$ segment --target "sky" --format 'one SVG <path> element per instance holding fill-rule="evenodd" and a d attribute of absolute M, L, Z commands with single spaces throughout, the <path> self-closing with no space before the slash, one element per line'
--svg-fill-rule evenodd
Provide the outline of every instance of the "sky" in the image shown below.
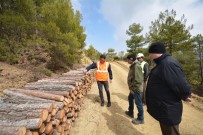
<path fill-rule="evenodd" d="M 158 15 L 166 10 L 172 11 L 170 10 L 174 9 L 177 14 L 176 19 L 180 20 L 181 16 L 184 14 L 187 21 L 186 26 L 194 25 L 194 29 L 189 32 L 194 36 L 197 34 L 203 34 L 203 0 L 71 0 L 74 10 L 79 10 L 83 17 L 81 24 L 85 28 L 85 32 L 87 36 L 86 41 L 87 49 L 89 45 L 93 45 L 95 49 L 102 53 L 107 52 L 109 48 L 113 48 L 116 52 L 125 51 L 126 53 L 127 49 L 126 40 L 131 38 L 126 35 L 126 31 L 132 23 L 139 23 L 143 28 L 142 34 L 144 35 L 149 32 L 149 27 L 151 24 L 151 22 L 158 18 Z"/>

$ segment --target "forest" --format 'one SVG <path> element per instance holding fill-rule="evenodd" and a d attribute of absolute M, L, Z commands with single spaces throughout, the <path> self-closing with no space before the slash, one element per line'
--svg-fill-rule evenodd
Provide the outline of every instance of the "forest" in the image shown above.
<path fill-rule="evenodd" d="M 74 64 L 79 63 L 84 54 L 94 61 L 98 59 L 100 52 L 91 44 L 87 49 L 85 41 L 86 40 L 85 27 L 81 25 L 82 15 L 79 11 L 73 9 L 72 5 L 70 0 L 0 0 L 0 61 L 12 64 L 27 64 L 37 66 L 43 66 L 46 70 L 51 72 L 62 69 L 66 70 L 72 67 Z M 160 13 L 158 18 L 151 22 L 149 32 L 144 35 L 142 33 L 143 27 L 139 22 L 135 22 L 129 26 L 125 33 L 130 37 L 126 40 L 127 52 L 124 50 L 120 52 L 115 52 L 115 48 L 109 48 L 107 52 L 105 52 L 108 60 L 125 60 L 125 56 L 129 53 L 137 53 L 141 52 L 145 54 L 145 58 L 153 67 L 153 63 L 149 61 L 147 51 L 150 44 L 156 41 L 160 41 L 165 44 L 168 52 L 177 59 L 179 60 L 189 81 L 194 87 L 195 91 L 202 95 L 203 93 L 202 86 L 203 88 L 203 38 L 201 34 L 199 34 L 192 36 L 190 32 L 195 26 L 192 24 L 188 26 L 186 25 L 187 20 L 184 15 L 179 19 L 177 19 L 177 14 L 175 10 L 165 10 Z"/>

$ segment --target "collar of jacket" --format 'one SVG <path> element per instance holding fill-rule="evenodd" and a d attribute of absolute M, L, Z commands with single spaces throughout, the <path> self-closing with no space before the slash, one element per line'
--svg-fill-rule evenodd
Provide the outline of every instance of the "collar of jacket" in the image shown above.
<path fill-rule="evenodd" d="M 169 56 L 171 55 L 167 53 L 166 53 L 162 55 L 158 58 L 154 59 L 154 61 L 157 65 L 158 64 L 164 59 Z"/>
<path fill-rule="evenodd" d="M 130 66 L 130 68 L 137 63 L 139 63 L 139 64 L 141 63 L 135 60 Z"/>

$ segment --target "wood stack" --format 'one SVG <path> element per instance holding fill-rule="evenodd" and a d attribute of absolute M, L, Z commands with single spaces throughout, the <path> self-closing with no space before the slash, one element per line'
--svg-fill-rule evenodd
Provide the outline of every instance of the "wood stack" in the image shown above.
<path fill-rule="evenodd" d="M 61 76 L 57 78 L 47 79 L 43 79 L 38 81 L 34 83 L 29 83 L 22 88 L 14 89 L 7 89 L 3 91 L 5 95 L 4 97 L 0 99 L 0 134 L 3 135 L 53 135 L 65 135 L 69 134 L 72 124 L 76 119 L 83 103 L 83 98 L 91 88 L 92 83 L 94 80 L 94 71 L 90 71 L 87 75 L 84 75 L 82 70 L 74 70 L 67 73 L 65 73 Z"/>

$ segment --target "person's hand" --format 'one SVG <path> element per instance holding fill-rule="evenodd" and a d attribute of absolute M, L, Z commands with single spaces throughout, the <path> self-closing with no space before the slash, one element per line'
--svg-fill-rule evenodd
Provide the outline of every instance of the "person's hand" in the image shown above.
<path fill-rule="evenodd" d="M 183 101 L 187 102 L 191 102 L 192 100 L 192 98 L 190 97 L 187 98 Z"/>
<path fill-rule="evenodd" d="M 112 83 L 112 80 L 110 78 L 110 83 Z"/>
<path fill-rule="evenodd" d="M 87 70 L 85 70 L 87 69 L 83 70 L 83 74 L 86 75 L 87 74 Z"/>
<path fill-rule="evenodd" d="M 130 93 L 133 94 L 134 94 L 134 91 L 130 90 Z"/>

